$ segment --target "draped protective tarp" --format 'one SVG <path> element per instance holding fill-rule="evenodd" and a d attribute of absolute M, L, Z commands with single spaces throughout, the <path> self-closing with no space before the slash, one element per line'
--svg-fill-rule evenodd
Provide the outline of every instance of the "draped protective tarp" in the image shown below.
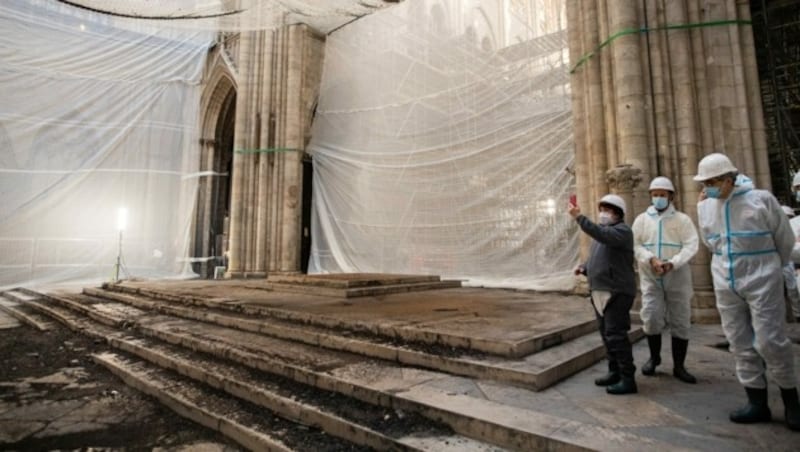
<path fill-rule="evenodd" d="M 205 56 L 213 36 L 207 32 L 184 32 L 139 28 L 134 22 L 123 27 L 111 18 L 50 1 L 6 0 L 0 3 L 0 207 L 0 287 L 108 280 L 115 275 L 117 256 L 121 256 L 121 277 L 168 277 L 188 274 L 186 261 L 198 174 L 198 117 L 200 84 Z M 118 220 L 119 209 L 127 210 L 127 223 L 120 236 Z"/>
<path fill-rule="evenodd" d="M 571 168 L 574 156 L 568 77 L 569 68 L 563 0 L 507 1 L 444 1 L 407 1 L 354 22 L 328 36 L 321 89 L 309 149 L 314 161 L 311 272 L 374 272 L 439 275 L 467 280 L 467 284 L 518 288 L 569 289 L 574 284 L 569 271 L 578 259 L 577 227 L 564 210 L 575 184 Z"/>
<path fill-rule="evenodd" d="M 167 26 L 176 28 L 234 32 L 252 30 L 274 29 L 286 25 L 304 23 L 324 34 L 382 8 L 394 5 L 395 1 L 391 0 L 112 0 L 49 0 L 69 5 L 76 9 L 96 12 L 110 17 L 135 19 L 139 23 L 145 23 L 156 26 Z"/>

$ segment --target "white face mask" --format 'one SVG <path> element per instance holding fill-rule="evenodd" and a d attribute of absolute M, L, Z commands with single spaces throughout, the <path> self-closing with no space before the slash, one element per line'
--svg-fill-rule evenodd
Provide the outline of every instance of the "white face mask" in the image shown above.
<path fill-rule="evenodd" d="M 612 223 L 614 219 L 614 215 L 608 212 L 602 211 L 598 213 L 598 223 L 602 225 L 607 225 Z"/>

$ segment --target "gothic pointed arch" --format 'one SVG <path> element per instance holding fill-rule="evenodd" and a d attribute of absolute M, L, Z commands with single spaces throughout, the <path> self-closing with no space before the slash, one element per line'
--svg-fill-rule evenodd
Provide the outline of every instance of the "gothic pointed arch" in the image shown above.
<path fill-rule="evenodd" d="M 215 267 L 225 266 L 225 252 L 227 248 L 227 227 L 230 209 L 230 202 L 236 98 L 237 91 L 235 77 L 219 56 L 212 54 L 210 58 L 210 70 L 201 98 L 201 138 L 199 144 L 201 148 L 199 169 L 201 174 L 198 186 L 193 245 L 193 269 L 202 277 L 213 277 Z"/>

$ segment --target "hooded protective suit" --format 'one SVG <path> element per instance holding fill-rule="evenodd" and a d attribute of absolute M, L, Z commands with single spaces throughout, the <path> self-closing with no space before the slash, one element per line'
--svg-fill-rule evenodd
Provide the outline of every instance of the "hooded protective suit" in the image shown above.
<path fill-rule="evenodd" d="M 752 182 L 747 176 L 739 175 L 732 193 L 725 199 L 705 199 L 698 204 L 698 220 L 702 240 L 712 253 L 711 269 L 717 305 L 722 321 L 722 326 L 736 360 L 737 378 L 745 387 L 763 389 L 766 385 L 764 360 L 781 388 L 794 388 L 796 384 L 791 343 L 784 333 L 785 309 L 783 290 L 784 285 L 782 267 L 789 262 L 795 240 L 789 221 L 774 196 L 767 191 L 754 189 Z"/>
<path fill-rule="evenodd" d="M 792 309 L 792 314 L 795 319 L 800 318 L 800 294 L 798 294 L 798 287 L 800 287 L 800 275 L 795 268 L 800 264 L 800 242 L 795 242 L 792 254 L 792 273 L 795 278 L 794 297 L 790 297 Z M 789 220 L 793 231 L 796 237 L 800 237 L 800 216 L 795 216 Z M 787 285 L 787 289 L 791 290 L 788 284 Z"/>
<path fill-rule="evenodd" d="M 693 293 L 691 270 L 687 263 L 698 251 L 698 237 L 694 224 L 688 215 L 678 211 L 670 204 L 661 214 L 652 206 L 637 217 L 633 224 L 635 258 L 638 263 L 642 296 L 642 306 L 641 315 L 645 335 L 661 334 L 668 321 L 672 336 L 688 340 L 691 311 L 691 300 Z M 662 276 L 654 273 L 649 262 L 654 257 L 673 264 L 673 270 Z"/>

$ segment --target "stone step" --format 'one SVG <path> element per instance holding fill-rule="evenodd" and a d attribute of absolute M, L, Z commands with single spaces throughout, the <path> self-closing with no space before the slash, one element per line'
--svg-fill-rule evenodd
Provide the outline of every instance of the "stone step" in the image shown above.
<path fill-rule="evenodd" d="M 241 313 L 262 318 L 270 318 L 323 328 L 381 337 L 388 341 L 425 344 L 431 346 L 461 349 L 512 358 L 520 358 L 547 348 L 596 331 L 596 320 L 578 318 L 568 322 L 559 328 L 514 341 L 502 342 L 482 340 L 473 336 L 457 335 L 410 325 L 344 319 L 331 316 L 264 306 L 227 298 L 204 297 L 191 294 L 177 294 L 155 289 L 104 284 L 103 288 L 107 291 L 141 295 L 152 299 L 180 303 L 187 306 L 205 307 Z M 99 296 L 98 289 L 89 289 Z"/>
<path fill-rule="evenodd" d="M 447 374 L 401 366 L 392 363 L 285 341 L 199 322 L 178 319 L 162 315 L 142 316 L 126 325 L 150 338 L 234 362 L 251 368 L 287 378 L 299 383 L 311 385 L 320 389 L 334 392 L 371 404 L 408 412 L 418 413 L 426 418 L 446 424 L 458 434 L 483 442 L 515 450 L 536 450 L 554 448 L 568 450 L 585 450 L 566 438 L 547 438 L 548 428 L 516 429 L 513 423 L 500 422 L 491 416 L 483 416 L 470 409 L 464 411 L 443 405 L 441 400 L 432 403 L 414 398 L 408 399 L 402 393 L 422 381 L 450 378 Z M 50 306 L 51 311 L 70 309 L 82 303 L 48 295 L 51 304 L 60 306 Z M 124 331 L 113 335 L 108 334 L 112 343 L 118 342 Z M 77 330 L 88 332 L 86 327 L 78 326 Z M 86 314 L 75 311 L 75 316 Z"/>
<path fill-rule="evenodd" d="M 312 285 L 272 282 L 268 281 L 256 284 L 245 283 L 241 286 L 249 288 L 273 291 L 332 297 L 349 298 L 383 295 L 461 287 L 461 281 L 439 281 L 406 283 L 391 285 L 362 286 L 342 288 Z"/>
<path fill-rule="evenodd" d="M 0 309 L 21 323 L 26 324 L 40 331 L 46 331 L 52 328 L 52 323 L 45 317 L 33 310 L 24 303 L 24 299 L 29 299 L 28 297 L 22 298 L 12 291 L 0 293 Z"/>
<path fill-rule="evenodd" d="M 296 424 L 270 416 L 265 416 L 256 407 L 250 406 L 243 401 L 222 396 L 209 391 L 198 385 L 184 379 L 177 378 L 165 371 L 149 366 L 142 361 L 127 359 L 112 353 L 93 354 L 94 361 L 104 366 L 130 386 L 153 397 L 178 414 L 206 427 L 219 432 L 250 450 L 259 451 L 289 452 L 318 444 L 329 444 L 329 439 L 320 436 L 324 434 L 307 428 L 301 429 Z M 281 432 L 281 438 L 276 438 L 276 432 Z"/>
<path fill-rule="evenodd" d="M 519 359 L 505 359 L 489 356 L 475 356 L 468 351 L 446 350 L 447 354 L 430 352 L 414 345 L 400 346 L 384 342 L 375 342 L 374 338 L 345 336 L 333 329 L 323 329 L 289 323 L 269 318 L 255 317 L 218 309 L 198 309 L 144 299 L 139 295 L 123 294 L 100 289 L 86 288 L 83 293 L 91 296 L 129 304 L 141 309 L 151 309 L 164 314 L 200 321 L 288 340 L 366 356 L 473 378 L 502 381 L 522 385 L 535 390 L 541 390 L 599 361 L 605 354 L 602 342 L 592 326 L 591 332 L 573 341 L 566 341 L 544 351 Z M 635 328 L 630 337 L 637 341 L 641 336 L 641 328 Z"/>
<path fill-rule="evenodd" d="M 92 338 L 99 342 L 110 343 L 117 337 L 123 337 L 124 334 L 103 323 L 91 318 L 80 312 L 70 309 L 69 304 L 57 302 L 57 298 L 46 296 L 29 300 L 25 302 L 28 306 L 60 323 L 75 332 L 83 334 Z"/>
<path fill-rule="evenodd" d="M 440 277 L 435 275 L 398 275 L 376 274 L 362 274 L 324 274 L 318 275 L 296 274 L 270 274 L 267 279 L 267 283 L 300 285 L 344 289 L 363 287 L 390 286 L 396 285 L 437 282 L 441 281 Z"/>
<path fill-rule="evenodd" d="M 17 288 L 5 291 L 4 294 L 13 299 L 20 302 L 38 298 L 38 294 L 34 292 L 31 292 L 24 288 Z"/>
<path fill-rule="evenodd" d="M 126 341 L 119 347 L 162 367 L 202 382 L 234 397 L 251 402 L 291 421 L 321 429 L 327 433 L 358 445 L 378 450 L 459 450 L 452 447 L 457 444 L 463 450 L 482 450 L 488 446 L 454 434 L 447 427 L 419 417 L 413 413 L 405 413 L 349 399 L 339 394 L 323 391 L 262 372 L 182 351 L 174 347 L 140 339 L 135 341 Z"/>
<path fill-rule="evenodd" d="M 18 319 L 7 313 L 8 312 L 0 308 L 0 331 L 10 329 L 20 328 L 23 324 Z"/>

